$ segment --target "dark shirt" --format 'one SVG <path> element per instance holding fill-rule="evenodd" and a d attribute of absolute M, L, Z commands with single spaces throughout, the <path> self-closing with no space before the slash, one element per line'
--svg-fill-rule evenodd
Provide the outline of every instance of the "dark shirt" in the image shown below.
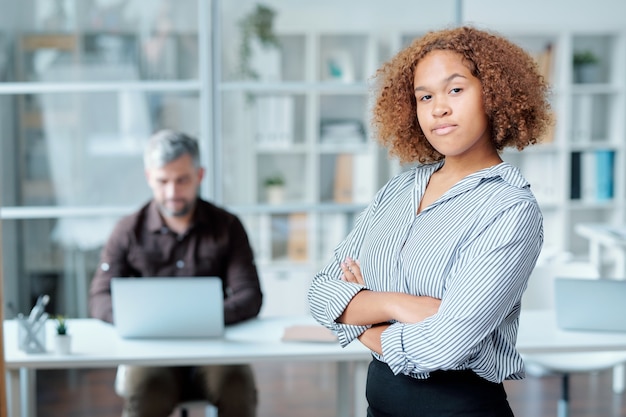
<path fill-rule="evenodd" d="M 198 199 L 195 209 L 192 224 L 186 233 L 179 235 L 168 228 L 162 218 L 154 201 L 149 202 L 138 211 L 119 221 L 102 251 L 100 263 L 91 284 L 89 296 L 89 307 L 91 316 L 109 322 L 113 322 L 110 284 L 112 277 L 172 276 L 217 276 L 222 279 L 224 291 L 224 324 L 230 324 L 254 317 L 259 313 L 262 301 L 262 294 L 252 251 L 243 225 L 236 216 L 206 201 Z M 138 294 L 138 303 L 142 297 Z"/>

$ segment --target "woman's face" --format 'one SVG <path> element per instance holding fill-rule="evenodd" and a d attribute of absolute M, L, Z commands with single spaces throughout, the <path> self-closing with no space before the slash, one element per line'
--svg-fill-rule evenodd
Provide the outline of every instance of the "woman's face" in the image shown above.
<path fill-rule="evenodd" d="M 420 126 L 430 144 L 440 153 L 446 157 L 464 157 L 473 155 L 476 151 L 484 153 L 485 147 L 493 148 L 490 138 L 489 122 L 484 109 L 481 83 L 463 62 L 462 56 L 452 51 L 437 50 L 428 53 L 417 65 L 414 74 L 414 84 L 417 107 L 417 115 Z"/>

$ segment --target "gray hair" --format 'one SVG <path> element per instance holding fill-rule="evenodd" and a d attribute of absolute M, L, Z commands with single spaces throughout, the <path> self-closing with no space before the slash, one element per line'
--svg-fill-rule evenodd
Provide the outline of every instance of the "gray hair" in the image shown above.
<path fill-rule="evenodd" d="M 181 132 L 170 130 L 160 130 L 151 136 L 146 147 L 144 154 L 144 167 L 147 169 L 161 167 L 173 161 L 186 154 L 191 156 L 195 167 L 200 167 L 199 150 L 198 144 L 196 139 Z"/>

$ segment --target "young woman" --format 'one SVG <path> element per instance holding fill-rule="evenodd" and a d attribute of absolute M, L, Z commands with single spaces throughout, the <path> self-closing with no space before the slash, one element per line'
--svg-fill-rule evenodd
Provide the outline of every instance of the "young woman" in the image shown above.
<path fill-rule="evenodd" d="M 470 26 L 428 33 L 385 63 L 375 76 L 378 88 L 373 120 L 378 140 L 404 163 L 418 162 L 417 166 L 388 181 L 357 220 L 354 228 L 335 250 L 333 260 L 315 276 L 308 294 L 312 313 L 317 321 L 336 332 L 343 346 L 358 338 L 373 354 L 367 381 L 368 416 L 499 416 L 513 416 L 501 381 L 524 378 L 523 362 L 515 347 L 521 298 L 543 243 L 542 215 L 528 183 L 516 168 L 502 161 L 499 151 L 510 145 L 520 150 L 538 141 L 550 120 L 546 85 L 529 54 L 502 37 Z"/>

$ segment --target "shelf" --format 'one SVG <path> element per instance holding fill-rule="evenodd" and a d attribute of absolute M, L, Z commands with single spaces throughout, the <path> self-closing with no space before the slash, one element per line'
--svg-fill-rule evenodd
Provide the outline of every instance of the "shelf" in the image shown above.
<path fill-rule="evenodd" d="M 355 94 L 363 94 L 367 92 L 368 88 L 365 83 L 318 82 L 269 82 L 247 81 L 231 81 L 221 83 L 218 87 L 219 91 L 224 92 L 240 92 L 263 93 L 310 93 Z"/>
<path fill-rule="evenodd" d="M 571 94 L 576 95 L 593 95 L 597 94 L 612 95 L 619 95 L 624 93 L 624 89 L 623 85 L 617 85 L 601 83 L 591 84 L 573 84 L 570 88 Z"/>
<path fill-rule="evenodd" d="M 0 83 L 0 94 L 19 94 L 23 95 L 32 94 L 61 93 L 86 93 L 109 92 L 119 93 L 126 92 L 197 92 L 201 85 L 199 81 L 141 81 L 111 81 L 89 82 L 56 82 L 52 83 L 44 82 L 28 82 Z"/>
<path fill-rule="evenodd" d="M 613 144 L 607 141 L 608 140 L 594 140 L 590 142 L 584 143 L 572 143 L 569 148 L 569 152 L 580 152 L 602 150 L 611 150 L 618 151 L 624 148 L 624 145 L 620 144 Z"/>
<path fill-rule="evenodd" d="M 602 201 L 577 201 L 571 200 L 568 205 L 568 209 L 574 211 L 597 210 L 614 210 L 620 208 L 613 199 L 612 200 Z"/>

